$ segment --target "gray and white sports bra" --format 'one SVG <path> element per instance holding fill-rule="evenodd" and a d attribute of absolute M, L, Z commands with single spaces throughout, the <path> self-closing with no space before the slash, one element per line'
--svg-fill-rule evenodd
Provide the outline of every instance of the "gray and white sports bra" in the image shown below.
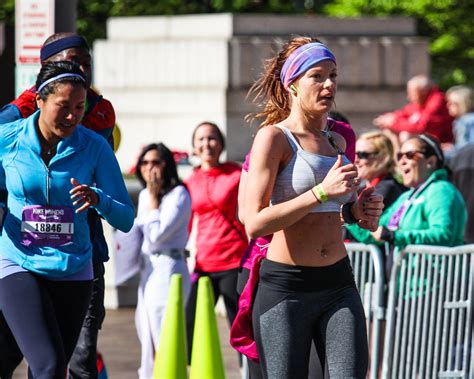
<path fill-rule="evenodd" d="M 294 153 L 287 165 L 277 176 L 271 197 L 270 205 L 274 205 L 280 203 L 290 200 L 307 191 L 323 181 L 329 171 L 336 161 L 337 157 L 331 157 L 309 152 L 303 150 L 290 130 L 280 125 L 275 125 L 284 132 Z M 330 212 L 339 212 L 341 205 L 349 201 L 352 197 L 352 193 L 339 196 L 317 205 L 309 213 Z M 342 156 L 344 164 L 350 163 L 346 156 Z"/>

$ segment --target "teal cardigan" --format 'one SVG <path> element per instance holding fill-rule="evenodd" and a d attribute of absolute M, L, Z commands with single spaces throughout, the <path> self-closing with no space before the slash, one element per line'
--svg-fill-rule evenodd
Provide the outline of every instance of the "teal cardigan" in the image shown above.
<path fill-rule="evenodd" d="M 448 175 L 446 169 L 438 169 L 428 179 L 428 184 L 421 192 L 415 195 L 414 201 L 401 220 L 398 230 L 394 231 L 394 245 L 400 249 L 409 244 L 418 244 L 448 246 L 456 246 L 464 243 L 464 229 L 467 217 L 466 207 L 462 195 L 448 180 Z M 380 219 L 380 226 L 387 226 L 391 217 L 413 193 L 414 188 L 402 194 L 391 206 L 384 211 Z M 376 241 L 368 230 L 361 228 L 356 224 L 346 226 L 357 241 L 369 244 L 384 244 Z"/>

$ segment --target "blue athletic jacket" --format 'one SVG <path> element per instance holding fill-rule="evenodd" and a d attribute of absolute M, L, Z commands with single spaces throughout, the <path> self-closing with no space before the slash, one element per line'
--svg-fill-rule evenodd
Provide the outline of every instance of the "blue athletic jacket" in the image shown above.
<path fill-rule="evenodd" d="M 98 94 L 93 89 L 89 88 L 86 100 L 86 110 L 83 118 L 81 124 L 88 129 L 92 130 L 101 135 L 111 143 L 112 133 L 115 122 L 115 112 L 110 102 Z M 36 101 L 36 92 L 34 87 L 25 91 L 13 101 L 0 109 L 0 124 L 10 123 L 19 119 L 26 118 L 33 114 L 37 110 Z M 105 262 L 109 260 L 108 249 L 103 232 L 102 224 L 100 219 L 95 211 L 88 211 L 88 219 L 93 247 L 93 258 L 94 262 Z M 5 178 L 5 174 L 0 166 L 0 203 L 6 204 Z M 0 235 L 2 231 L 0 227 Z"/>
<path fill-rule="evenodd" d="M 114 227 L 126 232 L 131 229 L 134 219 L 134 210 L 123 180 L 119 166 L 112 150 L 104 138 L 79 124 L 71 136 L 60 141 L 57 147 L 57 152 L 47 167 L 40 156 L 41 149 L 35 127 L 39 116 L 38 110 L 30 117 L 6 124 L 0 125 L 0 160 L 6 175 L 6 187 L 8 191 L 8 209 L 5 220 L 3 233 L 0 237 L 0 251 L 4 256 L 28 270 L 50 277 L 61 277 L 73 274 L 83 269 L 91 258 L 92 248 L 87 221 L 87 211 L 74 215 L 74 230 L 73 243 L 57 248 L 24 246 L 21 242 L 21 223 L 23 206 L 31 205 L 69 206 L 73 208 L 69 192 L 72 188 L 70 181 L 71 177 L 76 178 L 79 182 L 93 187 L 99 198 L 99 203 L 95 208 L 104 219 Z"/>

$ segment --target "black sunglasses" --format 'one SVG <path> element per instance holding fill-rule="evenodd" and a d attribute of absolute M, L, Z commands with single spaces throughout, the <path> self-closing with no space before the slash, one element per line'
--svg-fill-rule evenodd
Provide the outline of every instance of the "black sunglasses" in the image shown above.
<path fill-rule="evenodd" d="M 424 155 L 425 153 L 425 151 L 417 150 L 411 150 L 413 151 L 402 152 L 398 152 L 396 156 L 398 161 L 400 161 L 405 155 L 407 159 L 412 160 L 413 160 L 416 155 L 416 154 L 420 154 Z"/>
<path fill-rule="evenodd" d="M 378 151 L 371 152 L 363 151 L 358 151 L 357 150 L 356 155 L 358 158 L 359 159 L 368 159 L 373 156 L 376 156 L 378 153 Z"/>
<path fill-rule="evenodd" d="M 147 166 L 149 165 L 156 166 L 160 165 L 163 161 L 158 159 L 154 160 L 141 160 L 140 162 L 140 166 Z"/>

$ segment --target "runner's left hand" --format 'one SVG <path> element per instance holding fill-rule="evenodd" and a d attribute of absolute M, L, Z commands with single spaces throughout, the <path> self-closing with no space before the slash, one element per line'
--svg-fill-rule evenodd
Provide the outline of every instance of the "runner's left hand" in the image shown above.
<path fill-rule="evenodd" d="M 373 186 L 362 190 L 352 208 L 352 212 L 354 217 L 359 220 L 358 225 L 363 228 L 372 231 L 376 231 L 378 227 L 379 220 L 382 213 L 384 207 L 383 200 L 383 196 L 379 194 L 375 194 Z"/>
<path fill-rule="evenodd" d="M 75 212 L 80 213 L 92 206 L 96 206 L 98 204 L 99 200 L 97 195 L 88 185 L 84 184 L 80 184 L 75 178 L 71 178 L 71 182 L 73 189 L 69 192 L 71 195 L 71 200 L 73 200 L 73 205 L 78 207 Z"/>

